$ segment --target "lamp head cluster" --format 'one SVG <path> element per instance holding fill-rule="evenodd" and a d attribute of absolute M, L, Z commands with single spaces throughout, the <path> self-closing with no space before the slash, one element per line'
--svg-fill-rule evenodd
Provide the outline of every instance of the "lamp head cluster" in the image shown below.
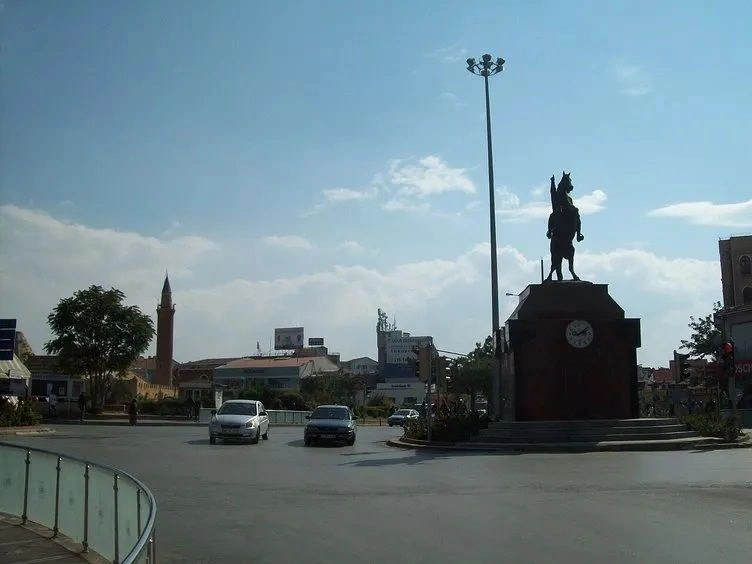
<path fill-rule="evenodd" d="M 467 70 L 472 73 L 481 76 L 487 77 L 497 74 L 503 70 L 503 66 L 505 62 L 504 58 L 498 57 L 494 63 L 493 58 L 490 54 L 484 54 L 479 62 L 472 58 L 467 59 Z"/>

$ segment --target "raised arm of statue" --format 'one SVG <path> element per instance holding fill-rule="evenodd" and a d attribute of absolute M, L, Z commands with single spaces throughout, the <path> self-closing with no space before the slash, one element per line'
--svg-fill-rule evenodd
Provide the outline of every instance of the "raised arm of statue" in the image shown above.
<path fill-rule="evenodd" d="M 556 212 L 557 206 L 557 196 L 556 187 L 555 176 L 552 175 L 550 181 L 551 182 L 550 187 L 551 202 L 552 208 L 552 212 Z"/>

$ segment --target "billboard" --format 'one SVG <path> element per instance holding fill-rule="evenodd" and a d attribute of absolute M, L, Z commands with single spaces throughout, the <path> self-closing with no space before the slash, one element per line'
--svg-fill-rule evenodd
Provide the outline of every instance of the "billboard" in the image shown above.
<path fill-rule="evenodd" d="M 0 360 L 13 360 L 14 356 L 16 329 L 16 319 L 0 319 Z"/>
<path fill-rule="evenodd" d="M 294 327 L 292 328 L 275 328 L 274 333 L 274 346 L 275 350 L 290 350 L 304 347 L 304 327 Z"/>
<path fill-rule="evenodd" d="M 324 339 L 322 338 L 309 338 L 308 341 L 308 347 L 324 346 Z"/>

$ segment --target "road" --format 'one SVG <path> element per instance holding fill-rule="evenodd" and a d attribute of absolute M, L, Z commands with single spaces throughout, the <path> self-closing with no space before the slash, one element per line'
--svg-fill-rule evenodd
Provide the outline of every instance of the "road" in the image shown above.
<path fill-rule="evenodd" d="M 384 441 L 398 432 L 388 428 L 361 428 L 355 447 L 303 447 L 301 428 L 271 428 L 270 440 L 256 445 L 209 445 L 205 429 L 194 427 L 152 427 L 100 426 L 59 425 L 57 434 L 44 437 L 16 437 L 8 441 L 54 450 L 122 468 L 141 478 L 152 490 L 158 501 L 157 546 L 160 563 L 247 562 L 261 563 L 302 562 L 306 564 L 340 562 L 557 562 L 750 562 L 752 542 L 752 448 L 701 452 L 553 454 L 426 453 L 388 448 Z"/>

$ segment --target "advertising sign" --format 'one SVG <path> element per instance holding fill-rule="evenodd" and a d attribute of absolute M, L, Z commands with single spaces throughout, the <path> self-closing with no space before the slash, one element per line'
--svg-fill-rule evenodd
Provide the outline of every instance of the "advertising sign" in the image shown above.
<path fill-rule="evenodd" d="M 294 327 L 292 328 L 275 328 L 275 347 L 274 345 L 275 350 L 290 350 L 304 347 L 304 327 Z"/>
<path fill-rule="evenodd" d="M 311 347 L 324 346 L 324 339 L 322 338 L 309 338 L 308 341 L 308 346 Z"/>

